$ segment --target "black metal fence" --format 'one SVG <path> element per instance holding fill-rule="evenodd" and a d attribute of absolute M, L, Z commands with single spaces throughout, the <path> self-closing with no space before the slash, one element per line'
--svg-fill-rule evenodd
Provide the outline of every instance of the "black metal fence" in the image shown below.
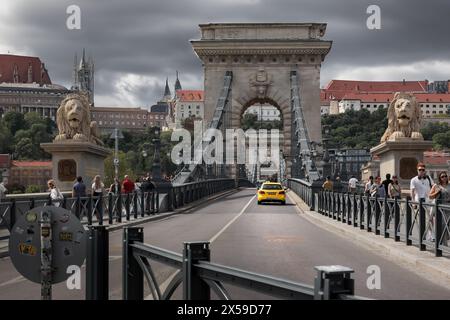
<path fill-rule="evenodd" d="M 232 189 L 236 187 L 236 180 L 232 179 L 215 179 L 213 180 L 208 180 L 196 182 L 188 183 L 176 186 L 174 186 L 169 194 L 169 208 L 178 208 L 190 203 L 201 199 L 220 192 Z M 238 182 L 238 186 L 248 186 L 248 181 L 241 178 Z"/>
<path fill-rule="evenodd" d="M 178 287 L 182 284 L 183 299 L 190 300 L 210 300 L 213 291 L 219 299 L 229 300 L 231 297 L 225 285 L 235 286 L 281 299 L 319 300 L 336 299 L 365 299 L 354 295 L 354 281 L 351 277 L 352 269 L 340 266 L 323 266 L 315 267 L 317 274 L 313 286 L 255 273 L 210 262 L 210 251 L 209 242 L 192 242 L 184 243 L 183 255 L 143 243 L 144 234 L 142 228 L 124 228 L 123 265 L 123 300 L 144 300 L 144 277 L 148 285 L 153 299 L 158 300 L 166 300 L 171 298 Z M 163 292 L 157 282 L 155 274 L 150 261 L 155 261 L 177 269 L 170 282 Z"/>
<path fill-rule="evenodd" d="M 442 256 L 443 252 L 450 253 L 450 247 L 448 243 L 450 236 L 450 205 L 445 204 L 418 202 L 411 201 L 409 197 L 405 199 L 399 199 L 372 197 L 360 194 L 340 193 L 321 191 L 318 198 L 319 213 L 342 222 L 388 238 L 392 238 L 396 241 L 403 241 L 408 245 L 417 245 L 421 251 L 432 249 L 436 256 Z"/>
<path fill-rule="evenodd" d="M 7 201 L 0 202 L 0 224 L 11 230 L 15 222 L 21 216 L 31 209 L 41 206 L 59 206 L 71 211 L 74 214 L 83 222 L 83 221 L 90 225 L 94 224 L 103 225 L 106 220 L 108 224 L 120 223 L 123 219 L 127 221 L 148 215 L 159 213 L 159 193 L 155 191 L 153 192 L 136 192 L 116 195 L 111 193 L 94 197 L 95 196 L 79 197 L 75 198 L 71 197 L 66 197 L 60 201 L 53 201 L 50 197 L 38 199 L 33 198 L 27 199 L 7 199 Z"/>
<path fill-rule="evenodd" d="M 289 187 L 307 203 L 312 209 L 317 211 L 321 214 L 337 221 L 392 239 L 397 242 L 402 241 L 408 246 L 415 245 L 422 251 L 432 249 L 437 257 L 442 256 L 443 252 L 450 253 L 450 205 L 446 204 L 411 201 L 410 197 L 400 199 L 373 197 L 362 194 L 342 192 L 334 192 L 321 190 L 321 183 L 316 184 L 296 179 L 290 179 Z"/>

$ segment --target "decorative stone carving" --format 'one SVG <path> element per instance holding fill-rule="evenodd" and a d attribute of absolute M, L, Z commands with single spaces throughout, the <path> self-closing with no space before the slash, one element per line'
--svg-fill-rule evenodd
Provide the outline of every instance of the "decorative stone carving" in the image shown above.
<path fill-rule="evenodd" d="M 81 93 L 76 93 L 72 94 L 69 94 L 61 103 L 57 111 L 57 115 L 56 120 L 59 132 L 59 134 L 55 137 L 54 141 L 57 142 L 75 140 L 81 142 L 90 142 L 99 145 L 103 145 L 98 133 L 97 122 L 90 120 L 90 107 L 88 97 Z"/>
<path fill-rule="evenodd" d="M 77 167 L 76 162 L 72 159 L 63 159 L 58 162 L 58 180 L 62 181 L 66 181 L 73 182 L 76 178 L 77 171 Z"/>
<path fill-rule="evenodd" d="M 269 87 L 272 83 L 272 77 L 266 72 L 264 68 L 261 67 L 256 74 L 251 77 L 249 83 L 250 81 L 250 85 L 251 89 L 255 91 L 257 95 L 257 97 L 262 99 L 266 97 L 267 91 Z"/>
<path fill-rule="evenodd" d="M 422 118 L 422 113 L 420 107 L 415 98 L 412 94 L 397 92 L 394 96 L 394 98 L 390 104 L 387 115 L 388 119 L 388 126 L 384 134 L 381 139 L 381 143 L 387 141 L 392 141 L 401 140 L 405 138 L 409 138 L 415 140 L 423 140 L 423 136 L 419 131 Z"/>

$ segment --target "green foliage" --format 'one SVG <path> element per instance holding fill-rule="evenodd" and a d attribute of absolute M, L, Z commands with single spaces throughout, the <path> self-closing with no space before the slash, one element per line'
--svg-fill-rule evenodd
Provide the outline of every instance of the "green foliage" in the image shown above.
<path fill-rule="evenodd" d="M 434 134 L 432 139 L 433 141 L 433 147 L 438 150 L 446 149 L 450 148 L 450 130 L 442 133 L 436 133 L 435 136 Z"/>
<path fill-rule="evenodd" d="M 425 140 L 433 140 L 433 136 L 440 133 L 444 133 L 450 131 L 450 128 L 447 123 L 439 122 L 429 122 L 420 130 Z"/>
<path fill-rule="evenodd" d="M 368 110 L 364 109 L 359 111 L 349 110 L 343 114 L 333 115 L 326 115 L 322 117 L 322 126 L 329 126 L 330 132 L 330 139 L 327 145 L 331 148 L 370 148 L 378 144 L 387 126 L 387 109 L 379 109 L 371 113 Z"/>
<path fill-rule="evenodd" d="M 26 127 L 26 122 L 22 113 L 13 111 L 11 112 L 7 112 L 2 119 L 3 125 L 4 123 L 9 130 L 12 135 L 14 135 L 17 131 Z"/>
<path fill-rule="evenodd" d="M 50 155 L 44 152 L 40 147 L 40 143 L 51 142 L 54 136 L 56 128 L 56 124 L 51 119 L 43 118 L 38 114 L 33 112 L 27 113 L 24 115 L 17 112 L 7 112 L 0 122 L 0 153 L 13 153 L 14 159 L 29 160 L 33 160 L 50 159 Z"/>
<path fill-rule="evenodd" d="M 37 185 L 30 185 L 26 187 L 25 192 L 26 193 L 40 193 L 41 191 L 41 186 Z"/>
<path fill-rule="evenodd" d="M 25 186 L 15 183 L 11 184 L 9 184 L 5 187 L 8 189 L 8 193 L 11 194 L 18 194 L 25 193 Z"/>
<path fill-rule="evenodd" d="M 243 118 L 241 122 L 242 129 L 245 130 L 252 128 L 255 128 L 258 118 L 256 114 L 250 113 L 246 113 Z"/>

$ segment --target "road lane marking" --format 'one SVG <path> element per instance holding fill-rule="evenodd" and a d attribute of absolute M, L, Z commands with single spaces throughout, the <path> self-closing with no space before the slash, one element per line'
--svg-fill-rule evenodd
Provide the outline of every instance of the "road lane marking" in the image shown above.
<path fill-rule="evenodd" d="M 211 243 L 217 239 L 225 230 L 241 216 L 252 202 L 256 196 L 255 194 L 248 202 L 244 207 L 239 213 L 237 216 L 236 216 L 221 229 L 217 234 L 212 237 L 209 241 Z"/>
<path fill-rule="evenodd" d="M 241 216 L 252 202 L 256 196 L 255 194 L 247 203 L 241 211 L 230 221 L 215 235 L 209 240 L 210 243 L 214 242 L 225 230 Z M 160 287 L 161 292 L 164 292 L 170 282 L 174 277 L 178 271 L 179 270 L 177 270 L 168 277 Z M 150 294 L 143 299 L 145 300 L 150 300 L 154 297 Z"/>
<path fill-rule="evenodd" d="M 22 276 L 18 276 L 18 277 L 12 279 L 8 281 L 4 282 L 0 284 L 0 287 L 6 286 L 11 284 L 15 284 L 21 282 L 22 282 L 27 279 Z"/>

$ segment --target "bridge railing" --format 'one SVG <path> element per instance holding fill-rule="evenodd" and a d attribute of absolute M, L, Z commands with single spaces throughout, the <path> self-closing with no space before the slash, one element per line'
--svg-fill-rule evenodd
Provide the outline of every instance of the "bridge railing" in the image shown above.
<path fill-rule="evenodd" d="M 407 246 L 416 245 L 421 251 L 432 250 L 438 258 L 444 253 L 450 254 L 450 204 L 441 204 L 438 200 L 434 203 L 426 202 L 413 202 L 409 197 L 402 199 L 372 196 L 360 193 L 339 192 L 320 190 L 311 183 L 290 178 L 290 188 L 310 206 L 316 205 L 318 213 L 335 220 L 387 238 L 391 238 L 397 242 L 404 242 Z"/>
<path fill-rule="evenodd" d="M 169 207 L 176 209 L 193 202 L 209 196 L 223 191 L 230 190 L 236 188 L 236 181 L 233 179 L 214 179 L 212 180 L 207 180 L 195 182 L 187 183 L 180 185 L 173 186 L 173 187 L 169 194 Z M 245 179 L 238 179 L 238 186 L 246 187 L 252 185 L 249 181 Z"/>
<path fill-rule="evenodd" d="M 115 195 L 111 193 L 99 196 L 73 197 L 66 197 L 62 200 L 56 201 L 51 199 L 48 194 L 37 198 L 26 198 L 22 197 L 8 198 L 4 201 L 0 202 L 0 225 L 11 230 L 17 219 L 28 211 L 36 207 L 45 206 L 58 206 L 69 210 L 79 218 L 83 222 L 88 225 L 97 224 L 102 226 L 106 220 L 110 225 L 116 222 L 120 223 L 123 219 L 127 221 L 159 212 L 159 194 L 157 191 L 151 192 L 140 192 L 136 191 L 132 193 Z"/>
<path fill-rule="evenodd" d="M 188 300 L 210 300 L 212 291 L 219 299 L 228 300 L 232 298 L 224 285 L 231 285 L 274 297 L 285 299 L 312 300 L 345 299 L 366 299 L 354 295 L 354 281 L 351 277 L 352 269 L 340 266 L 323 266 L 315 267 L 317 274 L 313 286 L 243 270 L 210 262 L 211 251 L 208 242 L 190 242 L 184 243 L 183 255 L 143 243 L 143 228 L 124 228 L 123 270 L 123 300 L 144 300 L 144 277 L 148 285 L 153 299 L 158 300 L 167 300 L 171 298 L 178 287 L 182 285 L 183 299 Z M 155 261 L 177 269 L 168 285 L 162 293 L 150 261 Z"/>

